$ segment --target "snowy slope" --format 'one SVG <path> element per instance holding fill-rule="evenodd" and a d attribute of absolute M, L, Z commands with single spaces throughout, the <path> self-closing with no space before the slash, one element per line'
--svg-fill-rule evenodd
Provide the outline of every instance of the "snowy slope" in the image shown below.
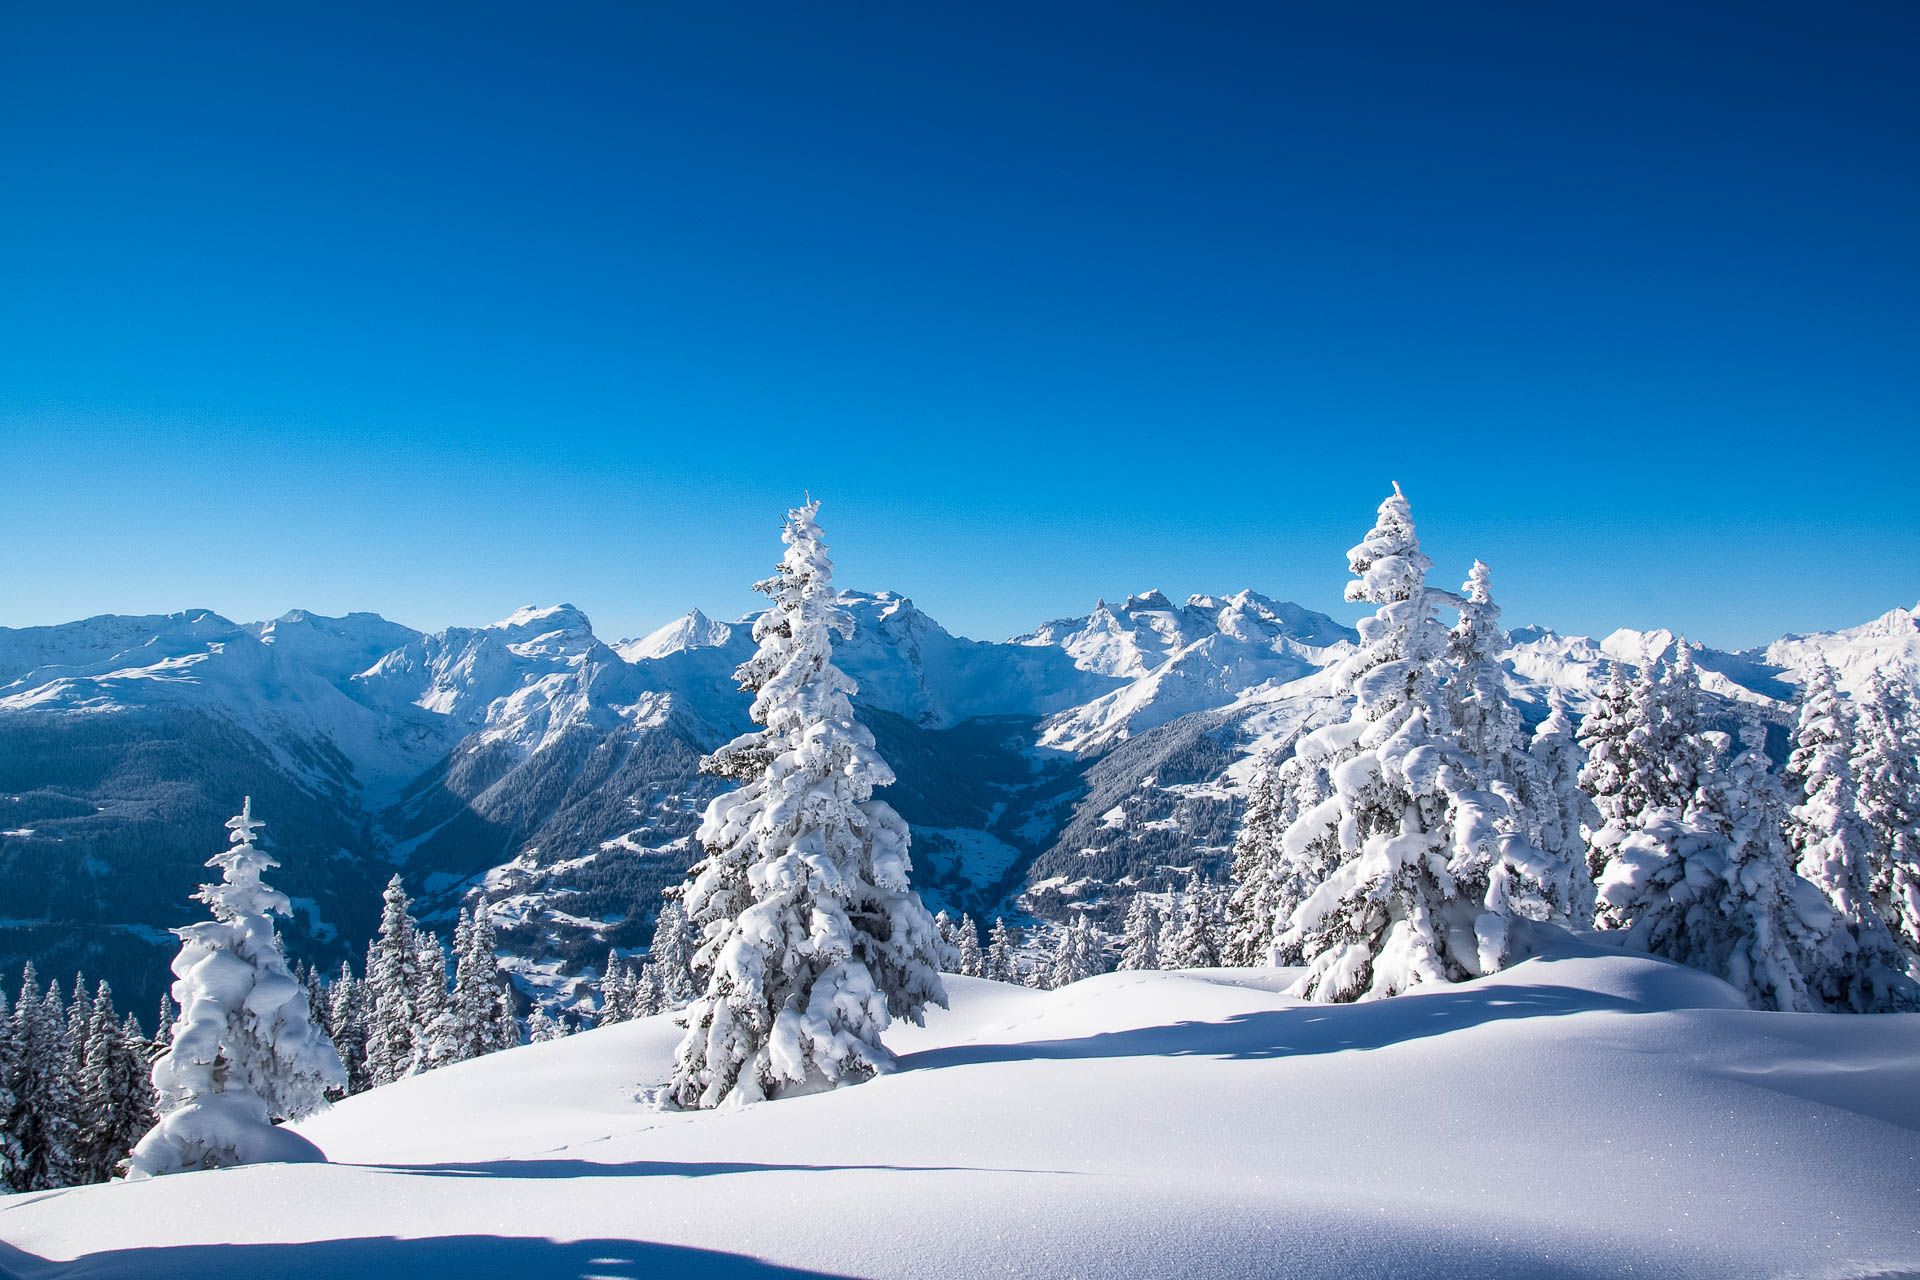
<path fill-rule="evenodd" d="M 1920 1270 L 1920 1018 L 1764 1014 L 1744 1010 L 1730 989 L 1698 973 L 1567 943 L 1496 978 L 1373 1004 L 1314 1008 L 1274 994 L 1284 975 L 1269 970 L 1105 975 L 1049 994 L 953 978 L 954 1010 L 889 1037 L 905 1056 L 901 1073 L 831 1094 L 709 1114 L 658 1114 L 640 1096 L 665 1077 L 677 1031 L 657 1018 L 495 1055 L 364 1095 L 300 1126 L 337 1164 L 268 1166 L 0 1200 L 0 1268 L 18 1280 L 143 1280 L 253 1274 L 306 1278 L 788 1276 L 1606 1277 L 1895 1276 Z"/>

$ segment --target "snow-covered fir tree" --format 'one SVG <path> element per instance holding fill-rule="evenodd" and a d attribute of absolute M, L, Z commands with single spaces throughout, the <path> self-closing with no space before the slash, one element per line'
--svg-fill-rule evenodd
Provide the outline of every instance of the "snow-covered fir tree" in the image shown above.
<path fill-rule="evenodd" d="M 571 1033 L 571 1027 L 562 1019 L 554 1017 L 541 1008 L 535 1008 L 528 1021 L 529 1042 L 535 1044 L 544 1043 L 563 1038 Z"/>
<path fill-rule="evenodd" d="M 696 981 L 694 972 L 695 942 L 681 898 L 681 887 L 675 886 L 665 894 L 656 922 L 648 952 L 648 959 L 667 1007 L 677 1007 L 692 999 L 696 992 Z"/>
<path fill-rule="evenodd" d="M 1135 971 L 1155 970 L 1161 968 L 1158 941 L 1163 926 L 1155 902 L 1143 891 L 1136 892 L 1130 902 L 1124 919 L 1121 956 L 1119 966 L 1120 970 Z"/>
<path fill-rule="evenodd" d="M 1633 731 L 1643 714 L 1624 668 L 1616 663 L 1605 688 L 1592 699 L 1575 738 L 1585 757 L 1578 780 L 1595 813 L 1584 828 L 1590 880 L 1598 881 L 1615 848 L 1634 830 L 1647 807 L 1646 776 L 1650 763 L 1641 758 Z"/>
<path fill-rule="evenodd" d="M 958 925 L 944 909 L 934 915 L 935 929 L 939 944 L 939 969 L 943 972 L 960 972 L 960 939 Z"/>
<path fill-rule="evenodd" d="M 515 1000 L 511 984 L 503 982 L 499 987 L 497 1001 L 491 1025 L 490 1052 L 512 1048 L 521 1043 L 521 1028 L 515 1009 Z"/>
<path fill-rule="evenodd" d="M 628 993 L 629 1017 L 647 1017 L 666 1011 L 670 1008 L 656 967 L 648 962 L 632 972 Z"/>
<path fill-rule="evenodd" d="M 1499 790 L 1515 806 L 1527 785 L 1531 761 L 1525 750 L 1521 720 L 1508 695 L 1500 656 L 1508 646 L 1507 633 L 1499 626 L 1500 612 L 1492 597 L 1490 569 L 1477 559 L 1461 591 L 1458 620 L 1448 637 L 1446 697 L 1456 737 L 1463 751 L 1479 765 L 1482 779 L 1489 789 Z"/>
<path fill-rule="evenodd" d="M 1088 919 L 1082 913 L 1058 930 L 1055 947 L 1047 972 L 1047 986 L 1056 989 L 1107 971 L 1107 959 L 1103 948 Z"/>
<path fill-rule="evenodd" d="M 418 982 L 414 994 L 414 1015 L 415 1023 L 412 1052 L 406 1070 L 407 1075 L 418 1074 L 455 1060 L 457 1034 L 450 1017 L 446 957 L 439 938 L 431 931 L 422 929 L 417 932 L 418 958 Z"/>
<path fill-rule="evenodd" d="M 1795 852 L 1797 871 L 1823 893 L 1835 914 L 1835 946 L 1843 933 L 1851 943 L 1851 957 L 1825 995 L 1834 1007 L 1866 1012 L 1913 1008 L 1920 1000 L 1920 991 L 1906 975 L 1908 960 L 1873 900 L 1870 837 L 1860 813 L 1859 795 L 1850 760 L 1855 733 L 1852 714 L 1838 691 L 1832 669 L 1822 659 L 1809 671 L 1804 689 L 1788 767 L 1804 798 L 1791 812 L 1787 830 Z"/>
<path fill-rule="evenodd" d="M 419 928 L 410 913 L 411 904 L 398 873 L 391 878 L 383 894 L 383 910 L 378 933 L 370 945 L 364 974 L 366 1017 L 366 1072 L 370 1087 L 384 1085 L 406 1076 L 415 1059 L 415 1046 L 422 1033 L 417 998 L 421 988 Z"/>
<path fill-rule="evenodd" d="M 1176 927 L 1171 924 L 1172 932 L 1161 949 L 1162 966 L 1169 969 L 1203 968 L 1218 967 L 1221 963 L 1213 893 L 1196 875 L 1181 896 Z"/>
<path fill-rule="evenodd" d="M 487 906 L 483 901 L 470 913 L 462 911 L 456 924 L 453 987 L 446 1005 L 443 1062 L 462 1062 L 494 1050 L 493 1026 L 499 1001 L 500 977 L 495 935 Z"/>
<path fill-rule="evenodd" d="M 984 954 L 981 945 L 977 923 L 971 915 L 963 913 L 959 926 L 959 972 L 965 976 L 978 978 L 984 976 Z"/>
<path fill-rule="evenodd" d="M 920 1022 L 927 1003 L 945 1003 L 934 923 L 911 886 L 907 824 L 872 791 L 895 780 L 848 700 L 857 686 L 831 662 L 833 638 L 851 634 L 852 622 L 837 604 L 815 502 L 790 512 L 783 535 L 787 549 L 775 576 L 757 585 L 773 602 L 753 626 L 758 650 L 736 673 L 741 686 L 755 695 L 749 715 L 762 727 L 716 752 L 715 771 L 744 784 L 709 804 L 698 835 L 706 856 L 693 870 L 682 900 L 702 936 L 696 966 L 708 975 L 705 992 L 690 1005 L 670 1094 L 681 1107 L 710 1107 L 857 1082 L 892 1066 L 880 1037 L 894 1017 Z"/>
<path fill-rule="evenodd" d="M 1300 964 L 1299 940 L 1288 932 L 1288 925 L 1299 906 L 1331 876 L 1345 858 L 1337 830 L 1297 824 L 1300 816 L 1325 803 L 1332 794 L 1332 768 L 1358 752 L 1353 741 L 1303 733 L 1295 735 L 1290 753 L 1272 772 L 1273 814 L 1262 822 L 1278 834 L 1261 838 L 1266 846 L 1257 872 L 1267 880 L 1259 895 L 1243 895 L 1243 903 L 1258 910 L 1270 934 L 1264 951 L 1253 950 L 1251 937 L 1245 939 L 1233 954 L 1246 958 L 1249 964 Z M 1253 934 L 1257 926 L 1235 920 L 1231 903 L 1228 913 L 1231 928 Z"/>
<path fill-rule="evenodd" d="M 1232 889 L 1227 902 L 1222 951 L 1223 963 L 1244 967 L 1268 964 L 1279 915 L 1277 864 L 1280 845 L 1287 823 L 1283 769 L 1294 744 L 1289 742 L 1286 752 L 1268 752 L 1257 760 L 1250 783 L 1247 802 L 1234 843 L 1231 875 Z M 1146 913 L 1152 908 L 1138 893 L 1128 911 L 1125 935 L 1123 969 L 1152 969 L 1158 967 L 1157 949 L 1141 930 L 1149 928 Z M 1135 919 L 1135 908 L 1140 908 L 1141 918 Z"/>
<path fill-rule="evenodd" d="M 1557 686 L 1549 690 L 1549 714 L 1534 730 L 1528 749 L 1531 760 L 1526 806 L 1533 819 L 1533 838 L 1541 850 L 1567 867 L 1570 881 L 1569 922 L 1575 928 L 1591 928 L 1596 908 L 1596 897 L 1587 856 L 1587 834 L 1600 826 L 1599 813 L 1579 784 L 1586 762 L 1562 693 Z"/>
<path fill-rule="evenodd" d="M 80 1098 L 72 1066 L 65 1005 L 57 981 L 41 992 L 33 965 L 26 965 L 20 991 L 13 1010 L 11 1037 L 15 1062 L 11 1088 L 14 1112 L 6 1127 L 17 1147 L 11 1189 L 18 1191 L 51 1190 L 76 1184 L 81 1174 Z"/>
<path fill-rule="evenodd" d="M 1551 860 L 1509 829 L 1511 816 L 1504 800 L 1484 787 L 1476 762 L 1459 748 L 1435 672 L 1447 653 L 1448 632 L 1440 626 L 1426 576 L 1431 564 L 1420 548 L 1408 504 L 1396 485 L 1368 536 L 1350 552 L 1348 599 L 1378 605 L 1375 615 L 1360 622 L 1360 646 L 1339 673 L 1355 704 L 1348 720 L 1303 738 L 1322 758 L 1340 755 L 1331 797 L 1296 818 L 1284 842 L 1297 849 L 1316 839 L 1338 844 L 1339 867 L 1293 911 L 1282 942 L 1298 949 L 1308 968 L 1295 993 L 1326 1002 L 1393 995 L 1420 983 L 1457 981 L 1499 970 L 1509 958 L 1509 924 L 1523 900 L 1564 903 L 1569 888 L 1556 880 Z"/>
<path fill-rule="evenodd" d="M 367 1063 L 368 1015 L 366 987 L 363 981 L 356 979 L 349 964 L 343 960 L 339 973 L 327 991 L 329 1033 L 347 1070 L 347 1094 L 357 1094 L 373 1086 Z"/>
<path fill-rule="evenodd" d="M 254 840 L 263 824 L 252 818 L 249 798 L 229 824 L 230 846 L 208 861 L 222 872 L 219 882 L 204 885 L 196 897 L 210 907 L 214 920 L 175 930 L 183 945 L 173 964 L 173 995 L 181 1010 L 169 1049 L 152 1067 L 159 1122 L 137 1145 L 130 1161 L 130 1178 L 255 1162 L 322 1159 L 316 1147 L 274 1122 L 303 1117 L 325 1106 L 327 1089 L 343 1089 L 347 1078 L 333 1046 L 312 1024 L 304 991 L 288 970 L 272 917 L 291 913 L 287 897 L 262 883 L 262 874 L 278 865 Z"/>
<path fill-rule="evenodd" d="M 125 1023 L 118 1019 L 107 984 L 101 983 L 93 1003 L 80 1080 L 80 1112 L 83 1118 L 79 1147 L 81 1182 L 107 1181 L 138 1141 L 155 1124 L 155 1098 L 144 1046 L 130 1017 Z"/>
<path fill-rule="evenodd" d="M 14 1128 L 17 1119 L 18 1097 L 14 1086 L 21 1064 L 14 1023 L 5 991 L 0 990 L 0 1193 L 16 1190 L 16 1173 L 22 1166 L 22 1147 Z"/>
<path fill-rule="evenodd" d="M 1629 945 L 1725 978 L 1757 1009 L 1804 1011 L 1821 1007 L 1820 975 L 1844 959 L 1829 953 L 1830 914 L 1816 891 L 1793 872 L 1782 828 L 1786 798 L 1765 757 L 1763 727 L 1749 715 L 1737 744 L 1718 733 L 1705 735 L 1696 757 L 1703 762 L 1703 778 L 1687 809 L 1655 808 L 1644 813 L 1608 862 L 1599 891 L 1604 914 Z"/>
<path fill-rule="evenodd" d="M 1895 680 L 1884 669 L 1873 672 L 1857 713 L 1857 738 L 1851 758 L 1859 796 L 1858 806 L 1868 839 L 1872 897 L 1875 905 L 1908 954 L 1910 971 L 1920 960 L 1920 717 L 1916 717 L 1913 685 L 1905 679 Z"/>
<path fill-rule="evenodd" d="M 1003 917 L 996 917 L 989 935 L 989 941 L 983 964 L 983 976 L 991 980 L 1010 983 L 1018 981 L 1016 958 L 1019 948 L 1019 939 L 1015 931 L 1009 927 Z"/>

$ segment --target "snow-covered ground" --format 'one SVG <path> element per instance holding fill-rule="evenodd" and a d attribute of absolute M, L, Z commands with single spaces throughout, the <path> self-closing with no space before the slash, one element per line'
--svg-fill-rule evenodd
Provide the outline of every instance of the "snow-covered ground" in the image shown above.
<path fill-rule="evenodd" d="M 1112 974 L 1048 993 L 951 978 L 954 1009 L 889 1037 L 904 1058 L 900 1073 L 849 1090 L 717 1113 L 660 1114 L 641 1095 L 665 1077 L 677 1031 L 659 1017 L 495 1055 L 360 1096 L 301 1126 L 335 1164 L 259 1167 L 0 1199 L 0 1272 L 22 1280 L 267 1274 L 330 1280 L 359 1277 L 946 1276 L 1891 1276 L 1920 1274 L 1920 1016 L 1854 1017 L 1750 1013 L 1723 984 L 1695 972 L 1566 942 L 1494 979 L 1358 1006 L 1304 1006 L 1275 993 L 1286 975 L 1272 971 Z"/>

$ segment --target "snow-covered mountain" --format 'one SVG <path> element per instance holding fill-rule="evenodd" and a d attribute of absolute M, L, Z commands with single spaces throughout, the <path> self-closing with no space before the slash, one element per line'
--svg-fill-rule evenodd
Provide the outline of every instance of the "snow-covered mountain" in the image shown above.
<path fill-rule="evenodd" d="M 732 672 L 752 650 L 751 618 L 720 623 L 693 612 L 638 640 L 606 645 L 577 608 L 527 607 L 491 625 L 422 634 L 366 613 L 334 619 L 299 611 L 265 623 L 236 623 L 205 610 L 0 631 L 0 962 L 104 974 L 135 1003 L 158 995 L 171 926 L 193 917 L 188 897 L 239 793 L 254 794 L 299 910 L 287 932 L 296 953 L 333 963 L 356 954 L 373 926 L 379 883 L 399 869 L 433 921 L 484 893 L 526 990 L 557 998 L 610 947 L 644 947 L 662 888 L 683 875 L 701 808 L 722 785 L 698 772 L 699 757 L 749 725 Z M 958 638 L 894 592 L 843 594 L 856 628 L 836 658 L 863 686 L 857 704 L 901 778 L 889 795 L 915 828 L 916 880 L 937 907 L 1116 917 L 1131 892 L 1169 890 L 1193 872 L 1222 876 L 1254 759 L 1339 711 L 1329 671 L 1354 640 L 1351 629 L 1326 615 L 1245 591 L 1173 602 L 1151 591 L 1000 643 Z M 1801 663 L 1825 654 L 1856 688 L 1874 665 L 1920 670 L 1915 613 L 1898 609 L 1865 626 L 1736 653 L 1694 649 L 1710 693 L 1753 703 L 1782 725 Z M 1619 631 L 1599 640 L 1525 627 L 1514 632 L 1507 666 L 1524 708 L 1558 685 L 1578 708 L 1613 674 L 1671 654 L 1672 633 Z"/>

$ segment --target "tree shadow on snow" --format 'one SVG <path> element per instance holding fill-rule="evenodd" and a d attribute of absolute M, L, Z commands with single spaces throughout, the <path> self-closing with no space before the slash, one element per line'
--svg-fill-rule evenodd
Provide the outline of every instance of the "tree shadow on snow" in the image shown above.
<path fill-rule="evenodd" d="M 66 1263 L 49 1260 L 0 1242 L 0 1280 L 203 1280 L 211 1276 L 271 1276 L 279 1280 L 652 1280 L 669 1277 L 712 1277 L 718 1280 L 821 1280 L 833 1273 L 797 1269 L 725 1252 L 631 1240 L 554 1241 L 536 1238 L 465 1235 L 418 1239 L 374 1237 L 300 1243 L 154 1246 L 95 1252 Z"/>
<path fill-rule="evenodd" d="M 1016 1043 L 963 1044 L 902 1055 L 901 1070 L 920 1070 L 980 1063 L 1030 1060 L 1165 1056 L 1202 1056 L 1241 1060 L 1259 1060 L 1375 1049 L 1500 1021 L 1591 1012 L 1641 1012 L 1644 1007 L 1617 997 L 1571 987 L 1540 986 L 1521 989 L 1504 989 L 1497 995 L 1481 991 L 1419 993 L 1380 1001 L 1343 1005 L 1313 1005 L 1236 1015 L 1222 1022 L 1184 1022 L 1069 1039 Z"/>
<path fill-rule="evenodd" d="M 362 1164 L 355 1167 L 416 1176 L 549 1179 L 599 1177 L 704 1177 L 759 1173 L 876 1171 L 910 1173 L 943 1172 L 1052 1173 L 1064 1171 L 995 1168 L 987 1169 L 965 1166 L 918 1166 L 883 1164 L 779 1164 L 773 1163 L 636 1161 L 605 1163 L 574 1159 L 530 1159 L 426 1164 Z"/>

